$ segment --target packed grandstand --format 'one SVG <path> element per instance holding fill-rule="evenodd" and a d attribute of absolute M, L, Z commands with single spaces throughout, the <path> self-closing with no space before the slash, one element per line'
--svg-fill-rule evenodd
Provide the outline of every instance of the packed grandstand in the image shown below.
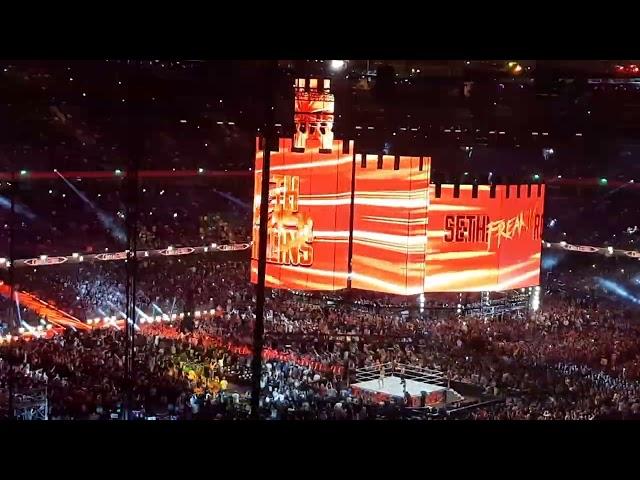
<path fill-rule="evenodd" d="M 31 101 L 4 104 L 13 123 L 2 143 L 0 191 L 0 392 L 0 413 L 6 418 L 17 416 L 15 395 L 45 390 L 45 419 L 121 419 L 125 389 L 132 395 L 130 419 L 249 419 L 255 288 L 250 282 L 250 250 L 219 249 L 223 245 L 246 245 L 251 243 L 253 139 L 263 107 L 247 96 L 257 65 L 144 62 L 143 66 L 111 61 L 93 65 L 74 62 L 6 64 L 2 81 L 13 96 Z M 487 181 L 488 176 L 528 180 L 540 174 L 547 184 L 543 240 L 550 243 L 601 247 L 605 254 L 542 248 L 539 304 L 534 308 L 474 309 L 486 299 L 479 294 L 434 294 L 401 296 L 363 291 L 313 293 L 271 289 L 267 295 L 260 403 L 262 418 L 312 420 L 433 419 L 579 420 L 640 418 L 640 361 L 638 311 L 640 300 L 640 270 L 635 256 L 607 254 L 607 246 L 629 252 L 638 249 L 640 231 L 634 214 L 640 178 L 630 164 L 634 148 L 618 138 L 615 161 L 585 161 L 583 147 L 562 143 L 550 154 L 541 147 L 519 154 L 520 145 L 476 145 L 471 154 L 459 146 L 437 146 L 453 160 L 434 177 Z M 126 168 L 122 118 L 126 111 L 111 106 L 127 102 L 126 84 L 133 68 L 143 70 L 157 118 L 141 170 L 164 172 L 157 177 L 141 178 L 138 187 L 137 249 L 142 252 L 137 268 L 135 357 L 131 385 L 124 382 L 125 341 L 119 322 L 124 318 L 127 268 L 122 258 L 95 255 L 123 252 L 127 247 L 125 216 L 129 212 L 123 172 Z M 362 371 L 375 370 L 377 382 L 412 371 L 438 371 L 458 396 L 446 402 L 412 404 L 407 399 L 364 394 L 353 389 Z M 475 112 L 481 107 L 464 103 L 464 97 L 453 97 L 439 127 L 450 130 L 451 114 L 465 121 L 459 109 Z M 581 105 L 595 117 L 602 93 L 585 90 L 571 108 Z M 488 137 L 502 117 L 474 117 L 468 128 L 483 120 Z M 65 326 L 49 313 L 57 309 L 83 326 Z M 146 251 L 185 251 L 182 255 L 143 256 Z M 434 113 L 430 109 L 411 121 L 429 123 Z M 581 119 L 577 132 L 589 136 L 589 120 Z M 364 98 L 353 110 L 386 100 Z M 90 178 L 83 172 L 107 171 L 107 178 Z M 55 170 L 61 174 L 41 179 L 35 173 Z M 538 132 L 552 131 L 553 123 L 533 126 Z M 48 260 L 58 257 L 71 259 L 59 264 Z M 192 328 L 183 328 L 188 317 L 194 318 Z M 45 302 L 35 309 L 29 299 Z M 19 265 L 24 259 L 43 260 Z"/>

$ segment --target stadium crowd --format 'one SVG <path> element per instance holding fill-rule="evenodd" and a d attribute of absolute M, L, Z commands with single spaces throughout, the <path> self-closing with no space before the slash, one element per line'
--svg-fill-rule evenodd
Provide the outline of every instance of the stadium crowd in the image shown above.
<path fill-rule="evenodd" d="M 604 246 L 632 250 L 640 250 L 640 228 L 634 214 L 638 194 L 635 182 L 615 188 L 584 188 L 575 190 L 559 189 L 547 191 L 547 206 L 545 210 L 545 240 L 551 242 L 565 242 L 598 247 Z M 606 211 L 616 210 L 616 215 L 606 215 Z"/>
<path fill-rule="evenodd" d="M 0 210 L 0 219 L 4 237 L 8 239 L 12 233 L 14 245 L 13 258 L 29 258 L 41 255 L 70 255 L 73 251 L 82 254 L 121 251 L 126 248 L 126 191 L 120 183 L 94 181 L 86 182 L 72 179 L 77 192 L 62 182 L 40 183 L 15 194 L 15 218 L 10 222 L 11 210 Z M 137 248 L 142 249 L 157 249 L 169 246 L 195 246 L 246 242 L 250 237 L 250 209 L 246 194 L 242 194 L 242 200 L 237 197 L 243 188 L 226 181 L 225 191 L 219 191 L 209 182 L 190 184 L 143 183 L 138 189 L 138 227 Z M 9 257 L 8 244 L 0 244 L 0 256 Z"/>
<path fill-rule="evenodd" d="M 348 390 L 356 369 L 389 362 L 444 371 L 453 386 L 476 385 L 482 389 L 475 400 L 502 399 L 486 407 L 470 408 L 470 399 L 457 406 L 464 408 L 436 418 L 564 419 L 635 418 L 640 408 L 640 352 L 637 348 L 640 330 L 633 320 L 634 312 L 591 295 L 595 289 L 581 295 L 554 292 L 546 296 L 541 310 L 529 318 L 506 314 L 491 318 L 458 315 L 451 309 L 434 310 L 420 317 L 417 308 L 355 298 L 340 304 L 317 298 L 303 300 L 288 293 L 273 294 L 267 304 L 265 363 L 263 369 L 263 415 L 267 418 L 341 419 L 346 418 L 400 418 L 408 412 L 399 404 L 358 397 Z M 136 353 L 135 410 L 154 417 L 205 418 L 243 418 L 247 416 L 246 389 L 249 383 L 251 333 L 253 328 L 252 291 L 242 262 L 220 263 L 206 274 L 219 285 L 208 289 L 205 277 L 192 284 L 203 287 L 194 304 L 199 307 L 206 301 L 217 314 L 200 316 L 192 333 L 183 333 L 175 323 L 158 322 L 142 323 Z M 50 340 L 20 341 L 2 345 L 6 380 L 7 357 L 16 359 L 19 377 L 41 369 L 51 385 L 51 418 L 108 418 L 120 408 L 123 348 L 121 333 L 112 327 L 84 332 L 67 332 Z M 158 301 L 177 287 L 168 283 L 163 290 L 149 284 Z M 52 294 L 50 283 L 45 280 L 36 292 Z M 85 291 L 79 297 L 99 302 L 102 297 Z M 184 266 L 185 280 L 191 278 L 191 266 Z M 106 301 L 119 302 L 107 289 Z M 164 313 L 168 303 L 157 303 Z M 65 307 L 65 297 L 57 299 Z M 98 272 L 89 270 L 87 278 Z M 57 291 L 67 292 L 69 285 Z"/>
<path fill-rule="evenodd" d="M 388 364 L 439 369 L 467 398 L 443 410 L 428 410 L 427 418 L 520 420 L 638 418 L 640 411 L 640 326 L 636 324 L 638 271 L 632 262 L 599 256 L 575 258 L 563 251 L 544 258 L 542 309 L 531 315 L 472 316 L 449 307 L 458 299 L 428 300 L 423 314 L 416 300 L 361 294 L 320 298 L 273 291 L 268 300 L 260 400 L 263 418 L 317 420 L 412 418 L 424 416 L 397 403 L 359 396 L 349 389 L 357 369 Z M 4 67 L 0 84 L 14 101 L 0 106 L 11 121 L 0 150 L 0 171 L 17 173 L 18 182 L 0 181 L 0 255 L 1 259 L 123 251 L 128 197 L 120 176 L 128 155 L 129 97 L 124 94 L 133 64 L 107 61 L 80 66 L 11 64 Z M 434 171 L 434 176 L 486 181 L 487 176 L 531 179 L 538 172 L 545 178 L 615 175 L 626 187 L 548 191 L 544 240 L 635 249 L 640 229 L 634 224 L 636 164 L 630 165 L 634 147 L 621 143 L 613 156 L 591 148 L 603 126 L 622 116 L 608 104 L 612 97 L 625 101 L 637 94 L 586 90 L 578 95 L 549 96 L 544 104 L 529 85 L 486 81 L 468 98 L 460 84 L 442 86 L 433 91 L 428 109 L 411 97 L 417 81 L 393 82 L 396 98 L 404 100 L 395 113 L 405 122 L 409 105 L 418 105 L 411 122 L 424 130 L 437 118 L 428 138 L 434 155 L 451 168 L 451 172 Z M 136 304 L 140 311 L 129 411 L 138 418 L 247 419 L 254 299 L 246 257 L 238 254 L 230 260 L 212 253 L 139 261 Z M 201 68 L 192 63 L 148 61 L 144 66 L 150 119 L 140 169 L 203 171 L 251 169 L 253 143 L 264 107 L 253 93 L 257 69 L 228 64 L 204 67 L 197 83 L 187 71 Z M 124 407 L 124 343 L 121 331 L 102 324 L 88 331 L 68 331 L 47 337 L 4 341 L 0 344 L 0 386 L 4 392 L 47 385 L 50 419 L 108 419 L 120 416 Z M 251 175 L 238 180 L 225 176 L 222 187 L 204 176 L 182 183 L 168 179 L 142 182 L 138 191 L 138 249 L 246 242 L 250 237 Z M 2 280 L 36 295 L 84 321 L 122 314 L 125 295 L 125 263 L 103 262 L 41 267 L 2 270 Z M 44 320 L 16 302 L 0 295 L 0 326 L 4 335 L 22 325 L 38 325 Z M 114 174 L 107 182 L 71 178 L 52 181 L 30 178 L 31 171 L 104 170 Z M 384 102 L 380 95 L 357 94 L 353 122 L 367 124 Z M 405 147 L 392 126 L 382 124 L 362 130 L 377 146 Z M 152 316 L 190 311 L 201 311 L 192 329 L 178 322 L 150 321 Z M 531 133 L 566 130 L 555 151 Z M 500 151 L 497 139 L 517 136 L 529 143 Z M 465 130 L 464 140 L 450 140 L 454 123 Z M 422 142 L 409 132 L 404 143 Z M 444 106 L 442 91 L 451 91 Z M 381 130 L 390 142 L 379 142 Z"/>
<path fill-rule="evenodd" d="M 640 354 L 636 347 L 639 332 L 633 321 L 635 304 L 633 292 L 640 278 L 633 260 L 548 250 L 543 257 L 543 282 L 546 292 L 541 311 L 529 319 L 507 314 L 500 318 L 460 317 L 452 307 L 458 298 L 427 299 L 427 315 L 419 316 L 416 299 L 377 295 L 326 296 L 322 298 L 274 291 L 267 302 L 266 348 L 263 384 L 263 416 L 270 418 L 398 418 L 408 413 L 400 405 L 356 397 L 349 388 L 356 370 L 388 362 L 442 370 L 455 386 L 476 385 L 480 390 L 447 415 L 440 413 L 439 418 L 580 419 L 636 416 L 639 404 Z M 253 324 L 254 289 L 248 282 L 247 252 L 225 252 L 141 260 L 138 264 L 136 301 L 141 313 L 141 340 L 137 353 L 135 409 L 145 416 L 191 418 L 246 418 L 248 382 Z M 40 383 L 44 373 L 50 386 L 51 418 L 111 418 L 122 406 L 122 336 L 113 329 L 95 329 L 90 333 L 68 332 L 51 340 L 20 341 L 2 345 L 5 386 L 9 357 L 19 365 L 12 377 Z M 139 243 L 144 248 L 247 241 L 248 210 L 241 205 L 205 188 L 143 185 L 141 209 L 150 213 L 141 217 Z M 16 289 L 29 291 L 85 322 L 96 317 L 117 316 L 124 310 L 126 264 L 116 260 L 81 264 L 14 269 L 13 279 Z M 69 203 L 81 201 L 73 192 L 56 188 L 49 202 L 38 202 L 38 196 L 23 194 L 20 202 L 37 220 L 26 218 L 17 228 L 18 247 L 32 256 L 57 246 L 66 254 L 77 248 L 82 252 L 117 248 L 118 242 L 90 207 L 80 221 Z M 149 323 L 149 315 L 181 313 L 188 309 L 217 312 L 197 319 L 195 332 L 184 334 L 176 324 Z M 124 209 L 119 193 L 91 186 L 98 210 L 110 212 L 123 226 L 118 213 Z M 0 303 L 3 319 L 15 318 L 15 302 L 2 297 Z M 622 308 L 620 299 L 602 279 L 625 286 L 627 307 Z M 42 322 L 39 316 L 21 306 L 21 320 L 34 326 Z M 43 217 L 54 225 L 49 235 L 34 228 Z M 71 237 L 62 226 L 70 221 L 81 234 Z M 488 400 L 501 399 L 490 406 L 471 408 L 470 404 Z M 211 367 L 222 359 L 224 371 Z M 103 380 L 99 372 L 110 370 Z M 41 370 L 38 381 L 32 373 Z"/>

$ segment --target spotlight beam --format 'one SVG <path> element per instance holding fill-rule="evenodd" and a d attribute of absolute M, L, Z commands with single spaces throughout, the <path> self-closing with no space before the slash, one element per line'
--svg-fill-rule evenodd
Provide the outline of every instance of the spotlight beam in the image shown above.
<path fill-rule="evenodd" d="M 126 236 L 121 227 L 116 224 L 115 220 L 98 207 L 82 192 L 78 189 L 66 178 L 62 174 L 56 170 L 55 172 L 69 187 L 96 215 L 98 219 L 105 229 L 117 240 L 121 242 L 126 242 Z"/>

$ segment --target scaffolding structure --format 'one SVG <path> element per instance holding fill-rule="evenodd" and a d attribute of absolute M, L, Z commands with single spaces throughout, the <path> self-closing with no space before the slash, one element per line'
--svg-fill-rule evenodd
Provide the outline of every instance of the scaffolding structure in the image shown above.
<path fill-rule="evenodd" d="M 515 313 L 519 312 L 525 315 L 529 310 L 531 301 L 532 287 L 527 289 L 515 290 L 507 292 L 498 298 L 492 298 L 490 292 L 482 292 L 480 301 L 464 305 L 464 313 L 467 315 L 481 317 L 493 317 L 508 313 Z"/>
<path fill-rule="evenodd" d="M 13 392 L 12 397 L 13 402 L 9 402 L 9 389 L 4 389 L 0 390 L 0 401 L 2 404 L 2 410 L 6 411 L 8 419 L 12 419 L 25 421 L 36 420 L 48 420 L 48 406 L 47 387 L 43 386 L 21 391 Z"/>

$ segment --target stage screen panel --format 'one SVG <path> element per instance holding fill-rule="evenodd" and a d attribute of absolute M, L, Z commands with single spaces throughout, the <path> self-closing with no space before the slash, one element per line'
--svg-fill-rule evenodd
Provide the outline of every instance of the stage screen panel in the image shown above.
<path fill-rule="evenodd" d="M 353 142 L 348 143 L 345 149 L 342 140 L 333 140 L 330 149 L 311 148 L 301 149 L 292 148 L 292 139 L 280 139 L 278 152 L 271 152 L 271 163 L 266 281 L 267 287 L 300 290 L 336 290 L 346 288 L 347 284 L 353 149 Z M 253 235 L 251 281 L 257 282 L 259 225 L 263 151 L 258 144 L 255 164 L 253 218 Z"/>
<path fill-rule="evenodd" d="M 430 157 L 387 156 L 356 154 L 351 284 L 352 288 L 406 295 L 422 293 L 425 273 L 425 246 L 426 242 Z"/>
<path fill-rule="evenodd" d="M 496 290 L 505 290 L 539 285 L 540 277 L 540 271 L 543 223 L 544 196 L 545 190 L 544 185 L 536 184 L 502 186 L 503 196 L 500 219 L 494 220 L 490 227 L 490 235 L 493 241 L 498 244 L 500 257 L 499 262 L 500 267 Z"/>
<path fill-rule="evenodd" d="M 322 148 L 331 149 L 334 138 L 333 129 L 335 101 L 334 95 L 330 91 L 331 79 L 296 79 L 295 86 L 294 121 L 295 126 L 294 141 L 294 147 L 305 148 Z"/>
<path fill-rule="evenodd" d="M 440 185 L 440 193 L 435 185 L 431 185 L 429 191 L 430 198 L 425 280 L 424 287 L 426 292 L 464 292 L 497 291 L 539 285 L 541 240 L 544 199 L 544 185 L 496 186 L 493 195 L 489 185 L 478 185 L 477 197 L 474 198 L 472 185 L 460 185 L 457 193 L 455 185 Z"/>

